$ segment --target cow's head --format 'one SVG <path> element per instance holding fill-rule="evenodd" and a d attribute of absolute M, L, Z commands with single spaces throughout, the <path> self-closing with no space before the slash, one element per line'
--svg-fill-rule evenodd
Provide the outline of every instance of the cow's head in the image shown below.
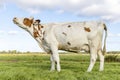
<path fill-rule="evenodd" d="M 33 19 L 35 18 L 19 18 L 15 17 L 13 20 L 14 23 L 20 27 L 26 30 L 31 34 L 32 34 L 33 37 L 36 38 L 40 36 L 41 35 L 41 31 L 42 25 L 40 24 L 40 20 L 39 19 L 35 20 Z"/>
<path fill-rule="evenodd" d="M 14 23 L 20 27 L 24 29 L 28 29 L 32 27 L 33 26 L 34 18 L 19 18 L 15 17 L 13 20 Z"/>

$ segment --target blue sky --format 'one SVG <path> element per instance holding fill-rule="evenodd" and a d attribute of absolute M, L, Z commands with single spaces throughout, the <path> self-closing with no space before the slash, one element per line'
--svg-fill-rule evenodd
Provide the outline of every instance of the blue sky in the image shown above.
<path fill-rule="evenodd" d="M 97 20 L 101 20 L 105 22 L 108 28 L 107 48 L 107 51 L 116 51 L 120 50 L 120 45 L 119 47 L 120 41 L 120 9 L 120 1 L 118 0 L 76 0 L 0 0 L 0 51 L 7 50 L 29 51 L 42 51 L 39 47 L 36 41 L 25 31 L 14 24 L 12 20 L 15 17 L 28 17 L 32 16 L 36 19 L 39 19 L 43 22 L 41 23 L 56 22 L 67 22 L 84 21 Z"/>

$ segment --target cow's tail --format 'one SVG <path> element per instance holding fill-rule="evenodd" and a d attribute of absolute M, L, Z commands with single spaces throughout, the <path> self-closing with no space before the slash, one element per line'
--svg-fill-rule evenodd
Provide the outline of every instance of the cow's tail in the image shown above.
<path fill-rule="evenodd" d="M 104 56 L 106 53 L 106 44 L 107 32 L 107 28 L 105 24 L 103 24 L 105 32 L 104 44 L 102 53 L 103 53 Z"/>

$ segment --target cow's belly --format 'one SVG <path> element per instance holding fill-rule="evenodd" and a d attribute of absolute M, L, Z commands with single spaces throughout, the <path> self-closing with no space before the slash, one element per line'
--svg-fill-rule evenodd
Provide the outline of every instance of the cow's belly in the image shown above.
<path fill-rule="evenodd" d="M 89 51 L 90 49 L 89 48 L 89 44 L 85 44 L 81 45 L 72 46 L 64 45 L 59 45 L 59 50 L 62 50 L 74 52 L 79 52 L 84 50 L 85 51 Z"/>
<path fill-rule="evenodd" d="M 88 39 L 86 37 L 82 37 L 78 36 L 79 37 L 75 37 L 67 38 L 69 37 L 65 38 L 61 37 L 62 38 L 57 40 L 58 42 L 59 47 L 57 47 L 61 50 L 71 51 L 75 51 L 78 52 L 82 50 L 89 51 L 89 46 Z"/>

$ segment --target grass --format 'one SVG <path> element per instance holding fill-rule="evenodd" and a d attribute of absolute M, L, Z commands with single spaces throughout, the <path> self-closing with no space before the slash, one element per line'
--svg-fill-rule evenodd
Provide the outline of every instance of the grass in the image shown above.
<path fill-rule="evenodd" d="M 87 70 L 89 63 L 89 55 L 77 54 L 60 54 L 61 62 L 62 71 L 61 72 L 53 71 L 51 72 L 49 71 L 50 67 L 49 55 L 45 54 L 0 54 L 0 80 L 120 80 L 120 63 L 118 62 L 113 61 L 115 62 L 106 61 L 105 64 L 105 70 L 103 72 L 99 72 L 99 63 L 97 59 L 97 61 L 92 72 L 89 73 L 85 71 Z"/>

